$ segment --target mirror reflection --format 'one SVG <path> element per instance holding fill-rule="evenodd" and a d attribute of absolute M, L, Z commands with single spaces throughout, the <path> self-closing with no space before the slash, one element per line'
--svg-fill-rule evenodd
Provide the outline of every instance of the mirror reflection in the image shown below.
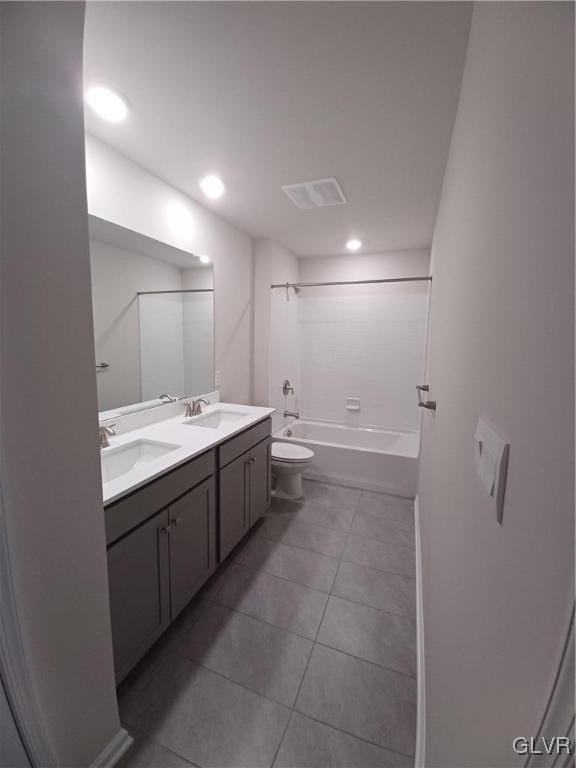
<path fill-rule="evenodd" d="M 98 397 L 99 411 L 118 411 L 125 413 L 162 402 L 161 395 L 179 396 L 205 393 L 214 390 L 214 329 L 213 272 L 211 264 L 203 263 L 198 257 L 91 216 L 90 227 L 90 251 Z"/>

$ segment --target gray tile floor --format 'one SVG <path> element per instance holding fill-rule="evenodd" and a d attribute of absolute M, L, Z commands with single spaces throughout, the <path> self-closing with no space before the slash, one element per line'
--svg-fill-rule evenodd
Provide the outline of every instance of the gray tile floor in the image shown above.
<path fill-rule="evenodd" d="M 121 719 L 137 741 L 121 763 L 121 768 L 178 768 L 191 765 L 209 768 L 401 768 L 413 765 L 416 722 L 416 650 L 414 521 L 412 500 L 308 481 L 303 502 L 274 501 L 269 511 L 119 689 Z"/>

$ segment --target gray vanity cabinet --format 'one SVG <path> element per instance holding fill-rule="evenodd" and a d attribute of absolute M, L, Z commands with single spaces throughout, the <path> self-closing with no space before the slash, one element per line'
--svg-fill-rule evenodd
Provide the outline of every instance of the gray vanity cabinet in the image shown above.
<path fill-rule="evenodd" d="M 268 507 L 271 499 L 270 456 L 271 419 L 266 419 L 129 494 L 105 507 L 110 600 L 116 682 L 120 682 L 143 656 L 196 593 L 216 568 L 216 544 L 220 563 L 225 558 Z"/>
<path fill-rule="evenodd" d="M 250 496 L 249 492 L 250 458 L 247 452 L 236 459 L 220 470 L 219 521 L 219 559 L 221 563 L 241 539 L 249 529 Z"/>
<path fill-rule="evenodd" d="M 272 422 L 268 419 L 232 439 L 220 447 L 219 456 L 219 562 L 222 562 L 269 506 L 271 498 L 270 431 Z"/>
<path fill-rule="evenodd" d="M 216 502 L 215 451 L 208 452 L 164 475 L 107 507 L 105 511 L 111 616 L 116 682 L 120 682 L 160 636 L 212 573 L 216 564 Z"/>
<path fill-rule="evenodd" d="M 113 634 L 114 661 L 117 680 L 120 681 L 161 635 L 170 622 L 169 547 L 169 516 L 167 510 L 163 510 L 107 549 L 111 619 Z"/>
<path fill-rule="evenodd" d="M 249 519 L 251 527 L 262 516 L 271 503 L 271 444 L 270 440 L 264 440 L 254 447 L 250 452 L 250 471 L 249 482 L 250 486 L 249 497 Z"/>
<path fill-rule="evenodd" d="M 215 491 L 214 478 L 210 478 L 169 506 L 170 585 L 171 620 L 176 617 L 212 573 L 215 567 L 216 544 L 215 539 L 216 518 Z"/>

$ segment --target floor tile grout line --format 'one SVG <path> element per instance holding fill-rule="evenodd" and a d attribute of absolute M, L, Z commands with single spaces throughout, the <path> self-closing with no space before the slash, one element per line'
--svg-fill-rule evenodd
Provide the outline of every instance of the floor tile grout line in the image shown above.
<path fill-rule="evenodd" d="M 279 539 L 270 538 L 270 535 L 266 535 L 264 526 L 262 526 L 264 530 L 258 531 L 254 537 L 255 539 L 259 537 L 266 540 L 282 544 L 286 546 L 291 546 L 295 548 L 332 558 L 338 559 L 338 555 L 329 554 L 308 548 L 301 545 Z M 306 523 L 302 523 L 307 526 L 314 528 L 319 528 L 323 531 L 328 531 L 334 534 L 339 534 L 345 536 L 350 532 L 340 529 L 334 529 Z"/>
<path fill-rule="evenodd" d="M 329 592 L 307 585 L 295 581 L 284 576 L 282 576 L 265 571 L 253 568 L 242 563 L 234 563 L 239 567 L 256 574 L 262 573 L 272 577 L 289 583 L 302 588 L 325 595 L 331 594 Z M 217 594 L 221 593 L 219 589 Z"/>
<path fill-rule="evenodd" d="M 284 576 L 268 571 L 263 568 L 255 568 L 254 566 L 248 565 L 242 559 L 233 561 L 236 565 L 241 566 L 249 570 L 257 572 L 265 573 L 301 586 L 326 594 L 328 594 L 327 590 L 323 590 L 301 582 L 297 582 Z M 298 547 L 267 539 L 270 543 L 279 544 L 283 546 L 292 548 L 307 552 L 334 560 L 339 562 L 339 559 L 333 556 L 323 555 L 322 553 L 314 552 Z"/>
<path fill-rule="evenodd" d="M 399 618 L 409 621 L 415 625 L 416 623 L 416 619 L 409 616 L 374 606 L 370 604 L 361 602 L 357 600 L 354 600 L 348 597 L 344 597 L 338 594 L 332 592 L 329 596 L 361 607 L 368 608 L 374 611 Z"/>
<path fill-rule="evenodd" d="M 410 550 L 415 553 L 415 546 L 408 545 L 404 544 L 400 544 L 397 542 L 392 542 L 392 541 L 374 537 L 375 536 L 371 537 L 363 534 L 359 534 L 353 531 L 349 531 L 349 535 L 374 541 L 391 546 L 404 548 Z"/>
<path fill-rule="evenodd" d="M 253 539 L 260 538 L 268 542 L 295 549 L 334 560 L 340 560 L 339 556 L 331 555 L 304 547 L 296 544 L 290 543 L 276 539 L 272 539 L 260 533 Z M 244 555 L 241 559 L 231 561 L 240 564 L 244 564 L 244 561 L 250 553 L 251 547 L 249 547 Z M 348 536 L 348 532 L 338 531 L 338 532 Z M 329 531 L 333 529 L 325 529 Z"/>
<path fill-rule="evenodd" d="M 411 550 L 413 553 L 415 550 L 415 544 L 414 546 L 407 544 L 401 544 L 397 542 L 393 542 L 387 539 L 378 538 L 375 536 L 371 537 L 365 534 L 357 533 L 356 531 L 350 530 L 349 535 L 355 536 L 357 537 L 379 542 L 391 546 L 395 546 Z M 355 521 L 358 514 L 362 515 L 364 513 L 357 513 L 354 519 Z M 414 535 L 415 538 L 415 532 Z"/>
<path fill-rule="evenodd" d="M 349 509 L 343 506 L 333 507 L 328 504 L 323 504 L 312 508 L 314 509 L 338 513 L 340 512 L 344 513 L 349 511 Z M 294 510 L 291 512 L 275 512 L 271 504 L 264 514 L 262 519 L 266 519 L 266 515 L 273 514 L 287 517 L 292 514 L 298 515 L 302 510 Z M 321 523 L 312 523 L 308 520 L 297 520 L 302 525 L 310 525 L 314 528 L 326 528 L 330 531 L 343 530 L 338 528 L 334 528 L 329 525 L 324 525 Z"/>
<path fill-rule="evenodd" d="M 317 522 L 312 523 L 307 520 L 296 518 L 300 523 L 338 532 L 346 532 L 347 529 L 341 528 L 336 528 L 332 526 Z M 278 511 L 277 514 L 288 518 L 289 515 L 293 515 L 297 516 L 305 511 L 304 507 L 300 510 L 293 510 L 289 512 L 284 512 Z M 331 508 L 325 505 L 318 505 L 314 506 L 310 505 L 310 508 L 323 511 Z M 336 513 L 344 513 L 348 510 L 344 508 L 339 508 L 332 510 Z M 275 514 L 275 512 L 270 506 L 263 515 Z"/>
<path fill-rule="evenodd" d="M 392 518 L 386 514 L 371 511 L 363 509 L 362 511 L 358 510 L 358 514 L 371 517 L 393 525 L 399 525 L 402 529 L 414 532 L 415 524 L 414 520 L 410 521 L 404 521 Z"/>
<path fill-rule="evenodd" d="M 294 711 L 293 705 L 290 709 L 289 715 L 281 737 L 279 741 L 272 760 L 270 764 L 270 768 L 274 768 L 275 764 L 283 742 L 289 727 Z"/>
<path fill-rule="evenodd" d="M 367 663 L 375 666 L 388 672 L 394 673 L 413 680 L 416 681 L 416 676 L 384 665 L 378 662 L 362 657 L 328 644 L 328 643 L 322 641 L 316 640 L 314 644 L 343 654 L 359 661 Z"/>
<path fill-rule="evenodd" d="M 279 539 L 274 539 L 262 532 L 258 534 L 265 540 L 281 544 L 287 546 L 291 546 L 297 549 L 332 558 L 339 559 L 341 555 L 327 554 L 326 552 L 322 552 L 306 547 Z M 321 529 L 348 536 L 348 532 L 342 531 L 335 531 L 332 529 L 323 528 L 325 529 Z M 320 526 L 313 526 L 317 528 Z"/>
<path fill-rule="evenodd" d="M 347 563 L 352 565 L 356 565 L 370 570 L 393 575 L 401 577 L 410 581 L 416 581 L 416 578 L 394 571 L 388 569 L 378 568 L 374 566 L 367 565 L 364 563 L 360 563 L 356 561 L 342 558 L 341 562 Z"/>
<path fill-rule="evenodd" d="M 135 744 L 141 739 L 145 738 L 182 760 L 193 768 L 205 768 L 200 764 L 195 762 L 183 756 L 172 747 L 168 747 L 154 736 L 146 729 L 138 727 L 122 717 L 120 721 L 121 726 L 126 729 L 133 738 Z"/>
<path fill-rule="evenodd" d="M 322 594 L 328 595 L 329 591 L 324 589 L 300 582 L 294 580 L 265 569 L 266 568 L 258 568 L 242 563 L 236 563 L 249 570 L 257 573 L 261 573 L 272 576 L 295 585 L 304 587 L 313 590 Z"/>
<path fill-rule="evenodd" d="M 154 743 L 177 757 L 194 768 L 205 768 L 200 764 L 195 762 L 185 757 L 178 752 L 172 747 L 168 747 L 164 744 L 149 734 L 145 733 L 144 736 Z"/>
<path fill-rule="evenodd" d="M 167 651 L 168 655 L 176 656 L 209 672 L 214 674 L 220 678 L 274 704 L 284 709 L 291 710 L 293 706 L 272 698 L 268 695 L 259 691 L 257 691 L 245 684 L 231 678 L 219 671 L 207 666 L 201 662 L 190 658 L 186 656 L 178 650 L 173 648 L 168 648 Z"/>
<path fill-rule="evenodd" d="M 365 738 L 343 729 L 326 721 L 322 720 L 294 707 L 292 712 L 305 717 L 340 733 L 347 736 L 350 736 L 369 745 L 385 750 L 404 757 L 413 759 L 415 755 L 411 753 L 402 752 L 393 748 Z"/>
<path fill-rule="evenodd" d="M 376 539 L 367 535 L 354 532 L 351 530 L 347 532 L 352 537 L 369 541 L 385 544 L 392 547 L 396 547 L 404 550 L 408 550 L 414 554 L 414 547 L 409 545 L 386 541 L 382 539 Z"/>
<path fill-rule="evenodd" d="M 231 611 L 255 620 L 259 621 L 264 624 L 279 630 L 284 631 L 294 636 L 308 641 L 313 643 L 314 639 L 308 636 L 298 633 L 293 630 L 273 623 L 253 614 L 248 613 L 237 608 L 229 606 L 223 603 L 220 603 L 211 598 L 204 598 L 208 601 Z M 319 593 L 324 595 L 328 597 L 327 593 Z"/>

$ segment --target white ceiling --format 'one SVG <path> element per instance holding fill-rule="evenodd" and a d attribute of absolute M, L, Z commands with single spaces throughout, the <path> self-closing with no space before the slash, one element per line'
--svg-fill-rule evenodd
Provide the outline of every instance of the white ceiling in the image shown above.
<path fill-rule="evenodd" d="M 129 100 L 130 116 L 124 124 L 107 124 L 91 114 L 87 115 L 87 130 L 254 236 L 273 238 L 303 257 L 345 253 L 344 243 L 351 237 L 361 238 L 366 252 L 414 248 L 430 245 L 456 108 L 468 33 L 471 2 L 97 2 L 88 4 L 86 23 L 85 84 L 102 83 L 116 89 Z M 280 186 L 335 175 L 348 199 L 348 205 L 301 211 L 283 194 Z M 227 186 L 227 194 L 217 202 L 205 202 L 197 180 L 208 172 L 220 173 Z"/>

